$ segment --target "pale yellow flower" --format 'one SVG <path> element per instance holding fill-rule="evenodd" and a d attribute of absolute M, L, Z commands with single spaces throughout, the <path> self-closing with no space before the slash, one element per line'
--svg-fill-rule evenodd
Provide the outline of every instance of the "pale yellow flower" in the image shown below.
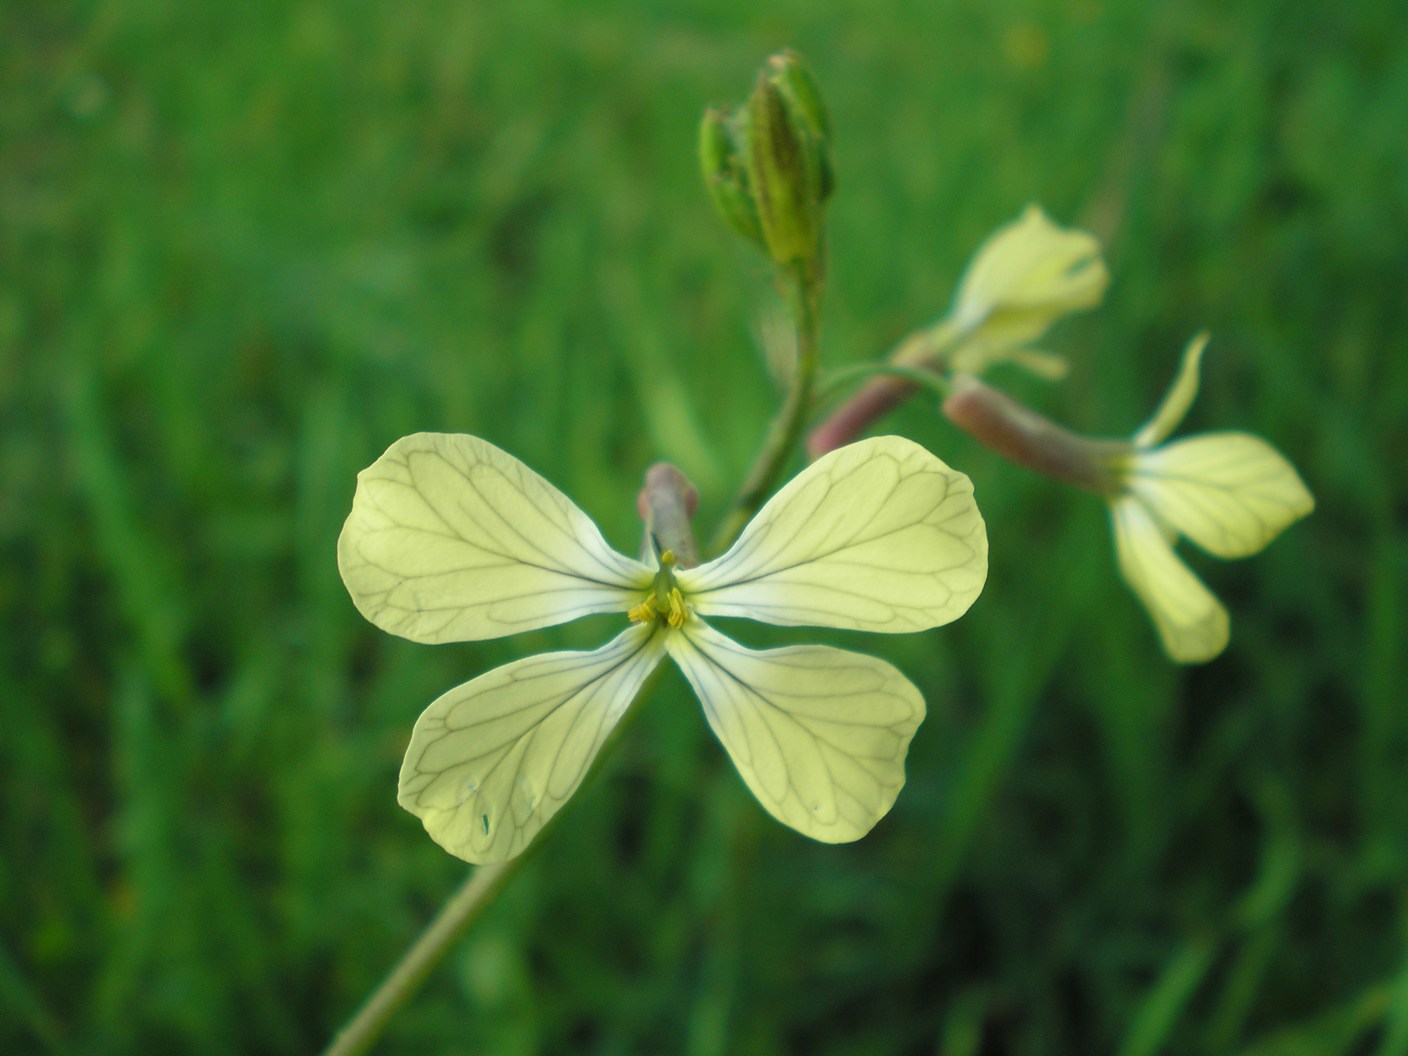
<path fill-rule="evenodd" d="M 1047 354 L 1020 347 L 1038 339 L 1062 316 L 1094 307 L 1101 301 L 1109 279 L 1098 241 L 1090 233 L 1057 225 L 1036 205 L 1030 205 L 1018 219 L 999 228 L 978 248 L 961 281 L 952 310 L 946 322 L 965 342 L 952 359 L 954 369 L 976 374 L 993 361 L 1012 358 L 1038 373 L 1057 374 L 1064 368 L 1061 361 Z"/>
<path fill-rule="evenodd" d="M 422 433 L 399 440 L 362 474 L 338 547 L 339 571 L 359 611 L 382 629 L 425 644 L 487 639 L 610 612 L 627 624 L 607 645 L 589 652 L 554 652 L 515 661 L 454 688 L 429 705 L 416 725 L 400 774 L 399 800 L 446 850 L 473 863 L 502 861 L 519 854 L 579 785 L 604 741 L 663 657 L 672 657 L 698 695 L 710 726 L 759 802 L 779 821 L 814 839 L 835 843 L 859 839 L 888 811 L 902 786 L 908 745 L 924 714 L 923 696 L 895 667 L 876 658 L 815 644 L 752 651 L 710 626 L 703 618 L 742 616 L 769 623 L 898 633 L 924 630 L 957 619 L 981 592 L 987 569 L 987 538 L 968 478 L 907 439 L 883 436 L 839 449 L 813 463 L 762 507 L 727 554 L 694 568 L 679 568 L 668 550 L 648 565 L 612 550 L 587 515 L 542 477 L 497 447 L 472 436 Z"/>
<path fill-rule="evenodd" d="M 1131 450 L 1112 465 L 1119 490 L 1109 497 L 1120 572 L 1152 616 L 1167 654 L 1178 663 L 1201 663 L 1220 655 L 1229 640 L 1229 616 L 1220 602 L 1174 552 L 1173 543 L 1181 535 L 1217 558 L 1241 558 L 1263 550 L 1284 528 L 1313 511 L 1314 499 L 1292 465 L 1266 441 L 1245 432 L 1206 433 L 1170 443 L 1164 442 L 1188 411 L 1197 393 L 1199 363 L 1208 338 L 1202 334 L 1188 345 L 1178 376 L 1150 421 L 1133 436 Z"/>

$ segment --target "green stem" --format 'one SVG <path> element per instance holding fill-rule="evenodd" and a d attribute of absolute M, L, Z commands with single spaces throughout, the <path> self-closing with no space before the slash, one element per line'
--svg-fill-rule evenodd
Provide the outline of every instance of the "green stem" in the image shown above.
<path fill-rule="evenodd" d="M 492 901 L 528 857 L 524 855 L 506 862 L 476 867 L 468 878 L 452 896 L 388 976 L 356 1014 L 337 1035 L 325 1051 L 324 1056 L 357 1056 L 370 1050 L 391 1018 L 419 988 L 431 971 Z"/>
<path fill-rule="evenodd" d="M 531 859 L 564 815 L 569 804 L 553 816 L 519 856 L 504 862 L 476 866 L 378 987 L 323 1051 L 322 1056 L 359 1056 L 369 1051 L 380 1037 L 391 1017 L 409 1001 L 432 971 L 520 869 Z M 662 668 L 657 666 L 600 748 L 595 763 L 589 769 L 586 780 L 591 781 L 601 772 L 603 761 L 612 753 L 658 683 Z M 580 801 L 583 789 L 579 787 L 571 802 Z"/>
<path fill-rule="evenodd" d="M 962 343 L 967 335 L 945 321 L 933 326 L 910 334 L 891 353 L 883 363 L 866 364 L 856 370 L 878 374 L 849 399 L 830 413 L 812 432 L 807 443 L 808 454 L 813 459 L 854 441 L 873 424 L 899 406 L 921 387 L 933 387 L 936 378 L 949 372 L 951 355 Z"/>
<path fill-rule="evenodd" d="M 801 438 L 811 406 L 817 366 L 819 339 L 819 305 L 820 283 L 814 268 L 799 265 L 787 275 L 789 302 L 797 338 L 797 360 L 790 387 L 783 404 L 771 425 L 758 454 L 729 510 L 722 520 L 712 542 L 711 553 L 717 554 L 727 548 L 768 497 Z"/>

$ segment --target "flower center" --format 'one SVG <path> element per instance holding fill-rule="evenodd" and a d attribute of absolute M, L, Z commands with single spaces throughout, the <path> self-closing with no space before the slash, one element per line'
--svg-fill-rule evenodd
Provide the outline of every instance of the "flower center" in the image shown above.
<path fill-rule="evenodd" d="M 654 621 L 676 629 L 682 627 L 688 618 L 689 610 L 682 593 L 676 583 L 673 571 L 675 556 L 672 550 L 665 550 L 659 557 L 660 566 L 651 587 L 651 591 L 642 602 L 629 610 L 627 614 L 630 621 L 636 623 Z"/>

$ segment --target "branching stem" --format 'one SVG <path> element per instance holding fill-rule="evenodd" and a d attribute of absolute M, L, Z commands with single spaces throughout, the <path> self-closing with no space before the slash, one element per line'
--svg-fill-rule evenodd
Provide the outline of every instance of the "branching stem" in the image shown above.
<path fill-rule="evenodd" d="M 711 552 L 716 554 L 725 550 L 766 500 L 801 439 L 812 404 L 812 394 L 816 376 L 819 341 L 819 313 L 820 279 L 817 267 L 799 264 L 785 276 L 789 304 L 796 332 L 796 362 L 787 394 L 732 505 L 722 520 L 713 538 Z"/>

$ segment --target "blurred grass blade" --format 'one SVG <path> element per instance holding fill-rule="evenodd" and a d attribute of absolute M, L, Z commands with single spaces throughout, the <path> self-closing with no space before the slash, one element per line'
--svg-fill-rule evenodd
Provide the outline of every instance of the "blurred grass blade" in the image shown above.
<path fill-rule="evenodd" d="M 1216 944 L 1210 937 L 1200 936 L 1191 939 L 1172 957 L 1156 982 L 1136 1008 L 1130 1028 L 1119 1050 L 1120 1056 L 1154 1056 L 1167 1051 L 1167 1044 L 1188 1004 L 1212 965 L 1216 952 Z"/>

